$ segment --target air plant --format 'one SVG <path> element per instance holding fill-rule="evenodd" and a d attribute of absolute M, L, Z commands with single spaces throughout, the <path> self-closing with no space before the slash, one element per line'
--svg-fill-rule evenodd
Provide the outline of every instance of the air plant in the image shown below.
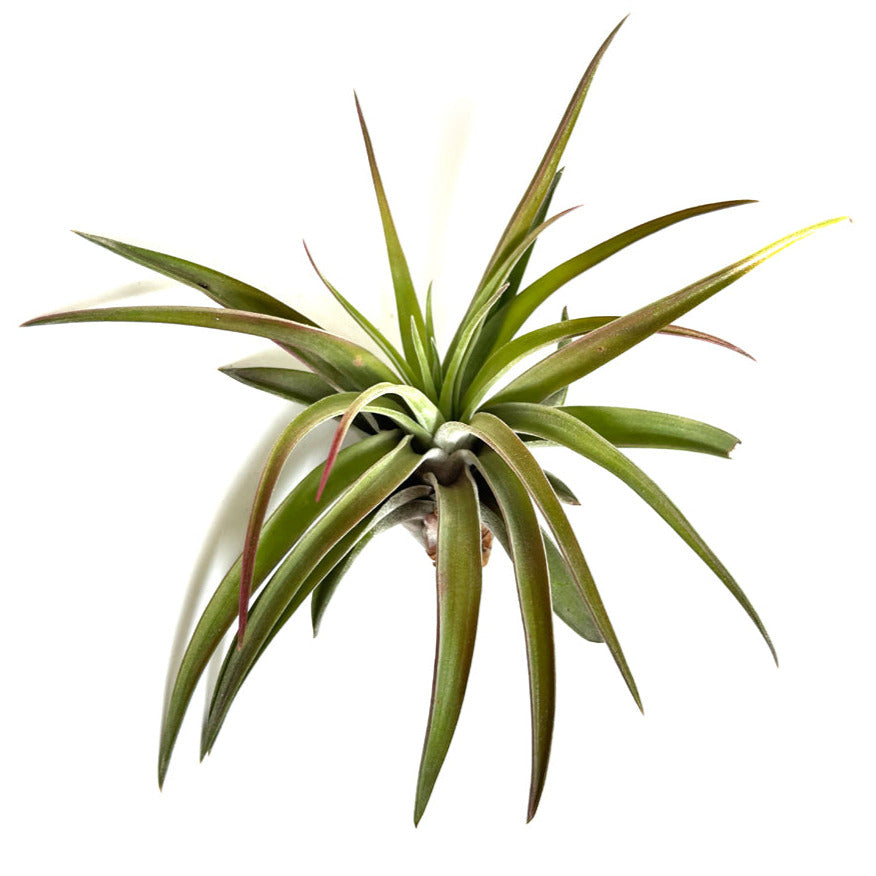
<path fill-rule="evenodd" d="M 371 339 L 380 354 L 322 328 L 304 314 L 259 289 L 193 262 L 101 237 L 81 236 L 130 260 L 203 291 L 221 307 L 136 306 L 70 311 L 36 318 L 25 325 L 105 321 L 172 323 L 238 332 L 270 339 L 298 361 L 287 367 L 230 367 L 221 369 L 234 379 L 304 406 L 276 439 L 258 483 L 240 556 L 224 576 L 202 614 L 178 668 L 162 726 L 158 772 L 163 783 L 180 726 L 203 671 L 237 618 L 237 638 L 229 644 L 203 725 L 202 754 L 210 751 L 239 689 L 272 640 L 309 597 L 314 633 L 341 581 L 365 546 L 378 534 L 401 523 L 413 533 L 434 563 L 437 595 L 437 640 L 430 708 L 415 797 L 414 821 L 420 820 L 449 747 L 463 702 L 477 629 L 482 573 L 494 537 L 507 553 L 514 567 L 527 656 L 531 705 L 532 756 L 528 819 L 537 811 L 548 764 L 555 710 L 554 614 L 586 640 L 606 645 L 637 706 L 642 704 L 634 678 L 562 504 L 578 502 L 568 487 L 538 463 L 532 449 L 545 444 L 565 447 L 609 471 L 650 505 L 716 575 L 752 620 L 775 658 L 775 651 L 761 619 L 733 577 L 661 488 L 622 451 L 628 447 L 666 448 L 727 457 L 738 439 L 722 429 L 674 414 L 627 408 L 565 404 L 569 386 L 655 333 L 705 340 L 742 352 L 722 339 L 674 324 L 676 320 L 783 249 L 839 218 L 801 229 L 677 291 L 626 315 L 573 317 L 520 333 L 537 308 L 573 278 L 645 237 L 687 219 L 751 202 L 736 199 L 675 211 L 620 233 L 574 256 L 524 286 L 523 276 L 537 238 L 568 211 L 548 217 L 549 204 L 561 174 L 559 163 L 599 63 L 621 24 L 604 41 L 583 75 L 536 172 L 500 238 L 453 337 L 442 355 L 434 330 L 430 287 L 421 306 L 395 227 L 361 108 L 356 102 L 391 268 L 401 345 L 392 342 L 317 271 L 327 289 Z M 297 444 L 312 428 L 331 419 L 338 423 L 324 462 L 302 477 L 269 516 L 267 510 L 281 471 Z M 548 348 L 547 354 L 507 382 L 506 373 L 524 359 Z"/>

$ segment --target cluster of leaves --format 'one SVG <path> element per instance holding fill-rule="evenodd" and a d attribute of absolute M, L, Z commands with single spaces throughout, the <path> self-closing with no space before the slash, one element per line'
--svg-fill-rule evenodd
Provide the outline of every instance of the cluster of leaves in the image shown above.
<path fill-rule="evenodd" d="M 325 330 L 301 313 L 256 288 L 189 261 L 92 235 L 82 236 L 122 256 L 206 292 L 220 307 L 118 307 L 53 314 L 30 321 L 29 325 L 92 321 L 178 323 L 270 338 L 307 368 L 230 367 L 222 370 L 239 381 L 304 405 L 278 438 L 266 462 L 253 503 L 243 549 L 206 606 L 181 661 L 163 724 L 158 777 L 162 783 L 184 714 L 207 663 L 238 618 L 238 640 L 228 648 L 203 727 L 202 753 L 209 752 L 241 685 L 276 634 L 309 596 L 315 632 L 343 575 L 375 534 L 405 523 L 436 558 L 438 629 L 431 703 L 415 801 L 415 823 L 422 815 L 456 727 L 472 659 L 480 598 L 484 539 L 488 531 L 497 538 L 513 562 L 524 631 L 531 693 L 532 765 L 528 818 L 535 813 L 544 783 L 551 741 L 555 704 L 553 612 L 586 639 L 606 644 L 637 705 L 642 706 L 633 676 L 561 502 L 577 503 L 569 488 L 539 465 L 531 448 L 545 443 L 567 447 L 606 469 L 641 496 L 709 567 L 742 606 L 776 656 L 762 621 L 732 576 L 662 490 L 620 448 L 667 448 L 727 456 L 738 440 L 721 429 L 676 415 L 628 408 L 565 405 L 568 386 L 657 332 L 707 340 L 743 352 L 718 338 L 674 325 L 674 321 L 784 248 L 837 219 L 802 229 L 680 290 L 624 316 L 570 318 L 521 334 L 520 330 L 539 305 L 576 276 L 641 239 L 689 218 L 750 202 L 741 200 L 704 204 L 648 221 L 579 253 L 524 287 L 522 280 L 536 238 L 565 213 L 548 217 L 549 204 L 561 174 L 559 163 L 596 70 L 620 24 L 602 44 L 582 78 L 536 172 L 505 229 L 446 352 L 441 356 L 433 328 L 431 287 L 421 308 L 392 218 L 361 108 L 357 107 L 384 231 L 400 325 L 401 347 L 397 347 L 320 274 L 327 289 L 366 332 L 383 356 Z M 339 419 L 326 461 L 301 478 L 270 516 L 266 513 L 281 469 L 300 440 L 317 424 Z M 495 392 L 495 386 L 515 364 L 548 346 L 553 350 Z M 360 439 L 340 449 L 351 426 Z"/>

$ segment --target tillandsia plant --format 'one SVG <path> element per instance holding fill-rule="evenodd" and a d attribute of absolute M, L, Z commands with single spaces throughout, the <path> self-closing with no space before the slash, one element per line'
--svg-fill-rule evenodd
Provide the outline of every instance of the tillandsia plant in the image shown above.
<path fill-rule="evenodd" d="M 27 325 L 103 321 L 176 323 L 269 338 L 306 367 L 230 367 L 221 369 L 236 380 L 304 405 L 273 445 L 258 484 L 241 553 L 208 602 L 181 659 L 163 720 L 158 770 L 162 784 L 181 723 L 201 675 L 237 618 L 237 639 L 229 644 L 203 725 L 202 754 L 210 751 L 239 689 L 276 634 L 309 597 L 314 633 L 341 581 L 362 549 L 380 532 L 402 523 L 418 538 L 436 567 L 437 639 L 431 700 L 415 798 L 415 824 L 424 812 L 456 727 L 470 670 L 478 618 L 482 574 L 494 537 L 510 557 L 515 573 L 528 665 L 531 706 L 532 758 L 528 819 L 537 811 L 547 769 L 555 711 L 554 613 L 585 639 L 607 646 L 635 702 L 642 708 L 637 686 L 562 503 L 578 504 L 569 487 L 538 464 L 532 448 L 546 444 L 567 447 L 612 473 L 648 503 L 709 567 L 751 618 L 775 658 L 775 651 L 762 621 L 734 578 L 663 491 L 621 449 L 628 447 L 666 448 L 727 457 L 738 439 L 722 429 L 674 414 L 618 407 L 566 405 L 569 386 L 655 333 L 705 340 L 742 352 L 723 340 L 673 322 L 783 249 L 839 218 L 801 229 L 677 291 L 623 316 L 570 317 L 520 334 L 523 326 L 541 304 L 573 278 L 645 237 L 687 219 L 750 202 L 738 200 L 704 204 L 655 218 L 579 253 L 524 286 L 523 277 L 536 239 L 568 210 L 548 218 L 549 205 L 561 174 L 559 163 L 599 63 L 621 24 L 604 41 L 583 75 L 536 172 L 500 238 L 453 337 L 442 355 L 433 327 L 431 286 L 421 307 L 394 224 L 361 108 L 356 104 L 385 237 L 402 342 L 395 345 L 317 271 L 326 288 L 374 342 L 381 355 L 326 330 L 292 307 L 250 285 L 189 261 L 101 237 L 81 236 L 126 258 L 205 292 L 221 307 L 134 306 L 55 313 L 32 320 Z M 315 426 L 331 419 L 339 421 L 324 462 L 302 477 L 270 515 L 266 513 L 281 470 L 299 441 Z M 516 363 L 548 347 L 547 354 L 503 385 L 499 382 Z"/>

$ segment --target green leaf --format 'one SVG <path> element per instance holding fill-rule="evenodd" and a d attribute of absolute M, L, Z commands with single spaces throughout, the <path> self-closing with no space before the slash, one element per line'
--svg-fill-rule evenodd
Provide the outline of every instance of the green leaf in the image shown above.
<path fill-rule="evenodd" d="M 523 430 L 570 448 L 609 471 L 629 486 L 652 507 L 706 564 L 723 583 L 747 613 L 763 637 L 777 663 L 776 652 L 768 634 L 756 611 L 732 576 L 679 510 L 647 475 L 612 444 L 582 422 L 561 409 L 532 404 L 518 403 L 503 406 L 503 418 L 510 428 Z"/>
<path fill-rule="evenodd" d="M 387 431 L 360 441 L 341 451 L 335 467 L 335 477 L 327 489 L 319 506 L 315 502 L 315 495 L 323 464 L 315 467 L 295 486 L 270 517 L 261 531 L 253 576 L 253 590 L 257 589 L 309 526 L 350 483 L 354 482 L 398 442 L 399 434 Z M 199 679 L 210 658 L 237 616 L 240 583 L 241 561 L 239 556 L 223 579 L 204 610 L 188 644 L 179 666 L 163 720 L 158 765 L 159 787 L 163 784 L 174 745 L 185 713 Z"/>
<path fill-rule="evenodd" d="M 667 214 L 623 232 L 579 254 L 557 266 L 524 289 L 509 305 L 505 312 L 496 316 L 502 325 L 496 336 L 495 346 L 499 347 L 512 338 L 535 310 L 555 292 L 571 280 L 625 248 L 657 232 L 689 218 L 736 206 L 755 203 L 751 200 L 731 200 L 701 205 Z"/>
<path fill-rule="evenodd" d="M 726 431 L 702 422 L 673 414 L 628 408 L 592 406 L 566 406 L 558 408 L 579 420 L 617 447 L 655 448 L 694 451 L 727 458 L 740 440 Z M 495 414 L 503 418 L 502 406 L 496 406 Z"/>
<path fill-rule="evenodd" d="M 289 604 L 295 599 L 300 601 L 308 595 L 303 585 L 319 562 L 344 535 L 385 500 L 421 464 L 422 456 L 410 449 L 410 437 L 406 436 L 391 452 L 386 454 L 361 475 L 326 512 L 296 543 L 284 561 L 285 570 L 281 579 L 275 576 L 274 582 L 283 586 L 266 586 L 251 611 L 242 648 L 232 647 L 216 686 L 209 714 L 206 719 L 202 736 L 202 752 L 209 751 L 232 703 L 251 666 L 259 657 L 264 643 Z"/>
<path fill-rule="evenodd" d="M 372 409 L 377 398 L 389 394 L 397 395 L 404 399 L 417 419 L 418 425 L 416 431 L 412 432 L 430 447 L 432 434 L 444 420 L 438 409 L 422 392 L 414 387 L 389 383 L 380 383 L 365 390 L 352 401 L 340 420 L 327 455 L 324 472 L 317 495 L 318 499 L 331 471 L 336 456 L 349 427 L 357 415 L 363 410 Z"/>
<path fill-rule="evenodd" d="M 535 246 L 535 241 L 532 242 L 517 262 L 508 276 L 508 288 L 498 303 L 499 308 L 512 300 L 517 294 L 527 267 Z M 529 230 L 532 231 L 544 222 L 555 192 L 563 173 L 563 169 L 561 167 L 554 175 L 538 211 L 534 217 Z"/>
<path fill-rule="evenodd" d="M 232 365 L 218 369 L 223 373 L 244 384 L 267 392 L 300 404 L 309 405 L 327 396 L 335 393 L 335 389 L 321 377 L 311 372 L 281 367 L 249 366 Z"/>
<path fill-rule="evenodd" d="M 527 491 L 505 462 L 496 453 L 485 451 L 478 456 L 478 464 L 497 501 L 505 523 L 517 585 L 518 595 L 525 636 L 530 689 L 532 736 L 532 768 L 527 822 L 534 816 L 543 789 L 550 752 L 555 710 L 555 664 L 551 610 L 551 588 L 545 551 L 537 518 Z"/>
<path fill-rule="evenodd" d="M 554 613 L 579 635 L 591 642 L 600 643 L 604 641 L 599 632 L 584 599 L 561 554 L 549 535 L 542 530 L 541 535 L 544 544 L 550 579 L 551 601 Z M 482 495 L 481 500 L 481 513 L 483 522 L 499 541 L 510 559 L 511 549 L 504 522 L 498 510 L 485 502 Z"/>
<path fill-rule="evenodd" d="M 577 506 L 581 504 L 571 489 L 560 478 L 545 469 L 544 474 L 560 501 L 570 505 Z"/>
<path fill-rule="evenodd" d="M 465 374 L 465 367 L 472 353 L 469 349 L 475 336 L 472 326 L 474 322 L 479 329 L 508 288 L 507 278 L 519 260 L 543 232 L 554 223 L 579 207 L 573 207 L 559 213 L 532 229 L 524 238 L 492 272 L 485 281 L 470 303 L 469 307 L 459 325 L 444 360 L 449 363 L 459 362 L 458 366 Z M 450 371 L 449 364 L 445 371 Z"/>
<path fill-rule="evenodd" d="M 206 267 L 172 256 L 106 238 L 77 231 L 74 233 L 129 260 L 204 292 L 212 299 L 223 306 L 231 309 L 258 313 L 317 327 L 315 322 L 272 296 L 250 285 Z"/>
<path fill-rule="evenodd" d="M 546 520 L 567 565 L 595 622 L 611 653 L 638 707 L 642 709 L 641 700 L 634 680 L 621 647 L 573 531 L 558 499 L 539 464 L 519 437 L 501 420 L 491 414 L 478 412 L 469 425 L 457 422 L 448 422 L 436 432 L 436 445 L 450 446 L 459 441 L 464 442 L 466 434 L 474 435 L 499 454 L 523 484 Z"/>
<path fill-rule="evenodd" d="M 588 607 L 562 555 L 554 542 L 546 533 L 542 532 L 550 576 L 551 596 L 554 613 L 582 638 L 595 643 L 604 643 L 603 639 Z"/>
<path fill-rule="evenodd" d="M 407 382 L 414 383 L 415 379 L 414 373 L 396 349 L 382 333 L 330 283 L 317 266 L 305 242 L 304 249 L 311 264 L 320 279 L 333 296 L 353 319 L 371 338 L 384 353 L 403 379 Z"/>
<path fill-rule="evenodd" d="M 540 328 L 507 342 L 490 356 L 470 382 L 462 401 L 463 411 L 462 420 L 469 419 L 486 391 L 513 366 L 536 351 L 557 341 L 558 352 L 568 346 L 573 338 L 590 333 L 618 320 L 619 316 L 593 316 L 576 319 L 563 318 L 560 322 Z M 749 358 L 753 358 L 742 349 L 718 337 L 696 330 L 676 325 L 666 325 L 655 333 L 705 341 L 741 354 Z M 567 384 L 551 394 L 559 399 L 559 394 L 569 388 Z"/>
<path fill-rule="evenodd" d="M 341 580 L 351 567 L 359 555 L 374 537 L 395 526 L 417 520 L 434 511 L 434 502 L 422 500 L 408 501 L 396 507 L 388 507 L 394 497 L 390 497 L 367 523 L 362 532 L 351 548 L 320 581 L 313 591 L 311 602 L 311 617 L 314 637 L 318 633 L 325 611 Z"/>
<path fill-rule="evenodd" d="M 352 342 L 315 328 L 278 318 L 240 311 L 190 307 L 152 306 L 140 306 L 83 310 L 51 314 L 28 321 L 23 325 L 28 326 L 79 322 L 139 322 L 187 325 L 235 332 L 268 338 L 306 355 L 316 356 L 324 365 L 318 371 L 331 382 L 346 389 L 362 389 L 381 381 L 397 382 L 397 376 L 371 352 Z"/>
<path fill-rule="evenodd" d="M 529 231 L 558 169 L 562 154 L 574 127 L 597 68 L 609 46 L 623 23 L 624 18 L 612 31 L 603 43 L 590 63 L 578 85 L 535 174 L 501 237 L 485 271 L 483 284 L 497 264 L 501 263 L 507 255 Z"/>
<path fill-rule="evenodd" d="M 544 403 L 555 406 L 559 406 L 564 405 L 568 394 L 568 385 L 561 388 L 544 400 Z M 569 321 L 568 307 L 564 306 L 561 313 L 560 323 Z M 557 344 L 557 349 L 561 349 L 571 342 L 571 338 L 561 338 Z"/>
<path fill-rule="evenodd" d="M 317 490 L 316 499 L 318 503 L 326 484 L 327 474 L 336 458 L 350 422 L 360 412 L 365 410 L 390 416 L 403 426 L 414 427 L 413 433 L 429 439 L 431 434 L 377 402 L 378 394 L 395 391 L 406 396 L 411 387 L 402 387 L 392 384 L 379 384 L 375 387 L 357 396 L 349 393 L 336 394 L 316 402 L 293 419 L 277 439 L 265 463 L 252 506 L 243 548 L 239 606 L 238 647 L 242 646 L 247 622 L 247 612 L 257 546 L 268 504 L 281 471 L 294 448 L 314 427 L 338 415 L 343 414 L 329 453 L 329 457 Z"/>
<path fill-rule="evenodd" d="M 432 401 L 437 402 L 439 394 L 433 374 L 433 369 L 430 355 L 431 349 L 427 351 L 415 329 L 415 324 L 412 318 L 411 323 L 411 336 L 415 351 L 420 379 L 418 385 Z"/>
<path fill-rule="evenodd" d="M 357 524 L 333 545 L 309 575 L 274 625 L 256 657 L 250 664 L 247 675 L 274 638 L 306 598 L 307 594 L 311 594 L 314 600 L 323 600 L 320 613 L 324 611 L 331 594 L 319 595 L 325 585 L 330 585 L 330 579 L 335 581 L 335 586 L 349 566 L 373 536 L 399 523 L 428 513 L 435 507 L 432 501 L 417 501 L 418 497 L 431 493 L 431 488 L 421 485 L 400 490 L 389 497 L 374 511 Z M 283 561 L 265 586 L 276 587 L 285 587 L 289 584 L 288 579 L 296 574 L 294 561 Z"/>
<path fill-rule="evenodd" d="M 428 475 L 435 489 L 438 520 L 438 541 L 436 571 L 436 584 L 438 603 L 438 625 L 433 683 L 428 722 L 418 779 L 414 816 L 415 825 L 420 822 L 451 741 L 462 705 L 473 653 L 481 590 L 481 534 L 477 491 L 467 468 L 453 484 L 443 485 L 432 475 Z"/>
<path fill-rule="evenodd" d="M 416 366 L 416 355 L 412 338 L 407 331 L 412 318 L 421 340 L 425 341 L 425 325 L 409 270 L 393 220 L 377 165 L 371 140 L 358 99 L 354 94 L 356 106 L 382 222 L 394 289 L 400 330 L 405 356 L 412 368 Z"/>
<path fill-rule="evenodd" d="M 570 384 L 626 351 L 732 283 L 780 251 L 820 229 L 843 220 L 845 217 L 822 222 L 797 231 L 679 291 L 660 299 L 587 334 L 533 366 L 511 382 L 491 400 L 490 405 L 502 402 L 539 402 L 562 387 Z"/>

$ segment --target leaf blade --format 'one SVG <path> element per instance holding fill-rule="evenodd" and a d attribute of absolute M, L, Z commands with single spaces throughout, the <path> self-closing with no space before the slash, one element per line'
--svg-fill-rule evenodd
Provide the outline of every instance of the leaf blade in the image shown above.
<path fill-rule="evenodd" d="M 504 520 L 517 584 L 518 598 L 524 630 L 530 691 L 532 753 L 530 788 L 527 821 L 531 821 L 536 812 L 545 782 L 550 752 L 555 712 L 555 666 L 550 577 L 540 527 L 528 493 L 509 467 L 495 452 L 484 452 L 478 456 L 478 464 L 497 501 Z"/>
<path fill-rule="evenodd" d="M 594 246 L 560 264 L 529 285 L 511 302 L 502 318 L 502 325 L 494 346 L 500 346 L 511 339 L 537 308 L 555 292 L 576 277 L 629 246 L 651 235 L 690 218 L 733 207 L 754 203 L 750 198 L 704 204 L 670 213 L 636 226 Z"/>
<path fill-rule="evenodd" d="M 764 639 L 777 665 L 778 660 L 775 648 L 767 631 L 757 612 L 733 577 L 681 512 L 652 480 L 626 456 L 600 435 L 580 421 L 560 409 L 523 403 L 506 407 L 503 412 L 510 427 L 514 429 L 520 428 L 568 447 L 601 466 L 624 482 L 649 504 L 715 574 L 746 612 Z"/>
<path fill-rule="evenodd" d="M 315 467 L 299 481 L 266 522 L 260 537 L 254 573 L 255 590 L 313 521 L 343 489 L 345 484 L 355 480 L 383 456 L 397 441 L 400 434 L 387 431 L 360 441 L 341 451 L 336 466 L 336 476 L 324 497 L 324 507 L 317 506 L 314 499 L 323 464 Z M 163 785 L 174 746 L 186 711 L 197 684 L 210 658 L 237 616 L 240 581 L 240 556 L 226 574 L 202 613 L 176 671 L 170 697 L 163 716 L 158 759 L 159 786 Z"/>
<path fill-rule="evenodd" d="M 448 422 L 436 433 L 436 442 L 446 441 L 451 442 L 458 436 L 469 434 L 476 436 L 501 456 L 524 485 L 546 520 L 593 618 L 637 706 L 642 710 L 640 695 L 618 639 L 574 533 L 558 499 L 538 463 L 518 436 L 500 419 L 489 413 L 479 412 L 472 419 L 471 423 Z"/>
<path fill-rule="evenodd" d="M 270 339 L 292 349 L 319 357 L 328 368 L 330 382 L 339 384 L 344 388 L 361 389 L 380 381 L 398 382 L 398 377 L 371 352 L 352 342 L 316 328 L 275 317 L 236 310 L 192 307 L 154 306 L 140 306 L 91 309 L 50 314 L 30 320 L 22 325 L 29 326 L 82 322 L 142 322 L 185 325 L 247 334 Z M 319 370 L 325 378 L 326 372 Z"/>
<path fill-rule="evenodd" d="M 782 250 L 820 229 L 845 219 L 841 217 L 812 225 L 784 237 L 746 257 L 694 283 L 591 332 L 545 358 L 516 378 L 490 400 L 490 404 L 502 402 L 539 402 L 563 386 L 569 385 L 637 344 L 737 280 Z"/>
<path fill-rule="evenodd" d="M 436 586 L 438 601 L 438 623 L 432 692 L 426 733 L 418 777 L 413 822 L 418 824 L 425 810 L 454 733 L 462 705 L 472 659 L 480 600 L 482 567 L 480 521 L 476 487 L 466 468 L 465 474 L 449 485 L 442 485 L 433 475 L 429 475 L 436 495 L 438 522 L 438 551 L 436 565 Z"/>
<path fill-rule="evenodd" d="M 275 581 L 283 586 L 266 586 L 251 612 L 242 648 L 232 646 L 219 677 L 202 735 L 202 753 L 210 750 L 230 708 L 250 669 L 262 654 L 264 644 L 278 620 L 293 600 L 302 601 L 308 594 L 301 586 L 320 561 L 343 536 L 384 501 L 421 464 L 422 456 L 410 448 L 410 436 L 406 436 L 391 450 L 370 466 L 307 531 L 297 542 L 284 561 L 285 574 Z"/>
<path fill-rule="evenodd" d="M 391 272 L 400 329 L 405 357 L 411 368 L 416 367 L 416 355 L 412 339 L 408 334 L 408 326 L 413 318 L 418 333 L 425 346 L 425 327 L 423 315 L 415 291 L 408 266 L 395 226 L 377 164 L 371 139 L 358 98 L 354 93 L 356 107 L 380 214 Z"/>
<path fill-rule="evenodd" d="M 293 308 L 257 288 L 207 267 L 173 256 L 96 235 L 75 231 L 77 235 L 127 259 L 199 290 L 221 305 L 231 309 L 259 313 L 318 327 L 316 323 Z"/>

